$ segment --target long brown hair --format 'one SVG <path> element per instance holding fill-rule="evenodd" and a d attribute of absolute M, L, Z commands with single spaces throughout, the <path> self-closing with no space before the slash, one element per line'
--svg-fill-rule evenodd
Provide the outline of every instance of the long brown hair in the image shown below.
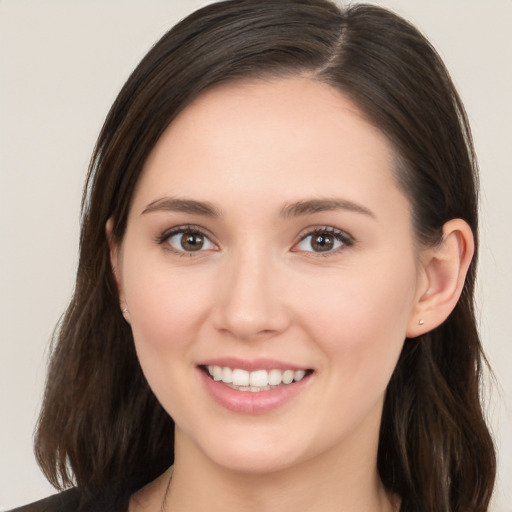
<path fill-rule="evenodd" d="M 477 241 L 477 166 L 465 110 L 440 58 L 425 38 L 409 22 L 382 8 L 361 4 L 342 9 L 327 0 L 234 0 L 212 4 L 190 15 L 161 38 L 132 73 L 109 112 L 93 154 L 83 197 L 79 264 L 74 296 L 55 334 L 44 401 L 38 424 L 35 446 L 37 459 L 50 482 L 56 486 L 105 484 L 117 478 L 126 478 L 134 490 L 161 474 L 173 461 L 173 422 L 154 397 L 139 366 L 130 329 L 120 313 L 116 287 L 111 270 L 105 224 L 112 217 L 114 240 L 123 239 L 131 199 L 145 160 L 168 125 L 193 99 L 215 84 L 250 77 L 306 76 L 333 86 L 352 99 L 374 125 L 387 136 L 396 151 L 396 179 L 413 206 L 413 218 L 417 239 L 425 245 L 439 242 L 443 224 L 454 217 L 467 220 Z M 495 452 L 482 412 L 480 393 L 483 354 L 476 327 L 474 307 L 475 257 L 467 276 L 462 296 L 453 313 L 440 327 L 414 340 L 407 340 L 387 390 L 380 434 L 378 469 L 385 487 L 402 497 L 402 511 L 484 512 L 487 508 L 495 479 Z"/>

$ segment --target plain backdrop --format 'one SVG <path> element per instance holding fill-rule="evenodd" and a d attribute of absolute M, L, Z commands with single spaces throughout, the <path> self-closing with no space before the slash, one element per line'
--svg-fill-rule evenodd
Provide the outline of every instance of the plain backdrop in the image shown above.
<path fill-rule="evenodd" d="M 122 83 L 152 44 L 179 19 L 206 3 L 195 0 L 136 0 L 114 1 L 0 0 L 0 463 L 0 511 L 52 494 L 53 489 L 46 483 L 32 455 L 32 434 L 41 400 L 50 335 L 71 294 L 76 264 L 81 189 L 89 158 L 104 118 Z M 428 36 L 445 60 L 466 106 L 472 126 L 481 169 L 481 252 L 478 302 L 483 341 L 499 384 L 488 399 L 488 409 L 499 452 L 498 484 L 493 507 L 494 512 L 512 512 L 512 156 L 512 0 L 384 0 L 372 2 L 392 8 L 416 24 Z"/>

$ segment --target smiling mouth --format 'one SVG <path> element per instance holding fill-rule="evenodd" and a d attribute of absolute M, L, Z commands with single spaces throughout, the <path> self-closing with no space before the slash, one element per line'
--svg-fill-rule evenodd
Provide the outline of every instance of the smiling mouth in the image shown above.
<path fill-rule="evenodd" d="M 201 367 L 206 374 L 214 381 L 225 384 L 226 386 L 239 391 L 248 392 L 255 392 L 268 391 L 280 387 L 286 386 L 302 380 L 312 374 L 314 370 L 289 370 L 291 369 L 284 370 L 278 369 L 249 371 L 237 368 L 224 367 L 213 365 L 210 365 Z"/>

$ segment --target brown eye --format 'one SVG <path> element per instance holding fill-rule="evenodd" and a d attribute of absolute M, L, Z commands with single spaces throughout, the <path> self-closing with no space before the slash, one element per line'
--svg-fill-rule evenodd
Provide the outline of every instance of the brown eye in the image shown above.
<path fill-rule="evenodd" d="M 159 238 L 159 243 L 161 243 L 169 246 L 174 252 L 183 254 L 203 251 L 208 250 L 214 250 L 218 247 L 210 240 L 208 236 L 204 234 L 200 231 L 189 228 L 176 228 L 171 233 L 167 232 Z"/>
<path fill-rule="evenodd" d="M 205 238 L 202 234 L 198 233 L 185 233 L 181 235 L 181 239 L 180 243 L 183 250 L 188 251 L 198 251 L 203 247 L 204 243 L 204 238 Z"/>
<path fill-rule="evenodd" d="M 317 234 L 312 237 L 311 242 L 311 246 L 313 250 L 317 252 L 321 252 L 328 251 L 333 249 L 335 244 L 335 239 L 332 235 L 325 233 Z"/>
<path fill-rule="evenodd" d="M 351 246 L 353 244 L 353 240 L 349 235 L 342 231 L 331 227 L 324 228 L 315 230 L 306 235 L 294 246 L 293 251 L 296 252 L 323 253 L 330 253 L 334 254 L 345 247 Z"/>

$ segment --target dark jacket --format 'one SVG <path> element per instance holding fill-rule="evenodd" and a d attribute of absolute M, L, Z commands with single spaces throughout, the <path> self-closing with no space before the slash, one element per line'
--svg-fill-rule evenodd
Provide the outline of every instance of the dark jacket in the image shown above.
<path fill-rule="evenodd" d="M 119 482 L 106 487 L 92 490 L 88 489 L 72 488 L 34 503 L 17 508 L 9 512 L 127 512 L 129 504 L 131 493 L 127 486 Z"/>

